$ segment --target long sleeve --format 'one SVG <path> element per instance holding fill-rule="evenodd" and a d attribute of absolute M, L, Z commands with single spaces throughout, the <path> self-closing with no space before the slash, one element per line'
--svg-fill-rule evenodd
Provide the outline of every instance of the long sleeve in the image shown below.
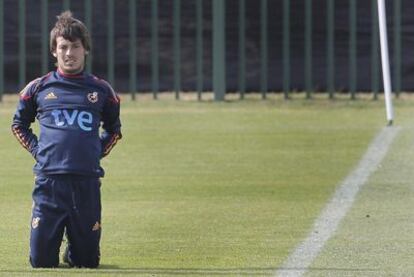
<path fill-rule="evenodd" d="M 32 131 L 30 126 L 34 121 L 37 113 L 36 102 L 34 98 L 34 93 L 39 79 L 36 79 L 28 84 L 23 90 L 20 94 L 20 99 L 13 120 L 11 128 L 14 135 L 21 145 L 32 154 L 35 159 L 38 147 L 38 140 L 36 135 Z"/>
<path fill-rule="evenodd" d="M 122 137 L 121 131 L 120 112 L 120 100 L 111 87 L 108 85 L 110 93 L 106 101 L 103 109 L 102 118 L 103 126 L 102 124 L 103 131 L 100 137 L 102 149 L 102 158 L 108 155 L 119 139 L 120 140 Z"/>

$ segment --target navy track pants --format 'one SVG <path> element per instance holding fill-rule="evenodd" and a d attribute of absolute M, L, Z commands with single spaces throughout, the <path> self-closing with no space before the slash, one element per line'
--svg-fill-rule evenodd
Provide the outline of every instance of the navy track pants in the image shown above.
<path fill-rule="evenodd" d="M 101 211 L 100 188 L 100 179 L 96 177 L 88 177 L 76 175 L 66 175 L 47 175 L 37 176 L 35 180 L 35 186 L 33 192 L 33 204 L 30 241 L 30 262 L 33 267 L 57 267 L 59 264 L 59 255 L 61 243 L 65 232 L 68 240 L 68 259 L 71 266 L 82 267 L 95 268 L 99 265 L 100 255 L 99 245 L 101 233 Z"/>

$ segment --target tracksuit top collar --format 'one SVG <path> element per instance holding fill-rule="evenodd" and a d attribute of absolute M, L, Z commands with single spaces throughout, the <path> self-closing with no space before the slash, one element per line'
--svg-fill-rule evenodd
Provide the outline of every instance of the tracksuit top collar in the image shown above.
<path fill-rule="evenodd" d="M 63 73 L 58 67 L 56 71 L 58 75 L 58 76 L 68 79 L 81 79 L 85 77 L 85 73 L 84 70 L 79 73 L 75 74 L 73 74 Z"/>

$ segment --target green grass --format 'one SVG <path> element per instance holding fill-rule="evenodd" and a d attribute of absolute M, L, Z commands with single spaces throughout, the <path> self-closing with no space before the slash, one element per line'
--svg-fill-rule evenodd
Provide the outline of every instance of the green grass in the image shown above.
<path fill-rule="evenodd" d="M 414 159 L 414 130 L 412 126 L 402 125 L 402 131 L 393 144 L 387 157 L 359 194 L 353 207 L 342 223 L 341 227 L 335 235 L 329 242 L 311 267 L 308 276 L 414 276 L 414 270 L 414 212 Z"/>
<path fill-rule="evenodd" d="M 97 270 L 75 270 L 66 268 L 51 270 L 32 270 L 27 261 L 31 196 L 33 159 L 18 144 L 11 134 L 9 125 L 15 106 L 15 99 L 8 97 L 0 106 L 0 156 L 2 160 L 0 171 L 0 274 L 7 276 L 46 276 L 74 274 L 91 276 L 144 275 L 271 275 L 284 260 L 293 247 L 304 237 L 337 185 L 355 165 L 376 133 L 385 123 L 385 113 L 382 101 L 360 100 L 356 101 L 342 100 L 332 101 L 317 99 L 311 101 L 298 99 L 292 101 L 274 100 L 258 101 L 253 99 L 220 103 L 184 101 L 124 101 L 122 106 L 123 138 L 103 162 L 107 175 L 103 180 L 102 196 L 103 208 L 102 267 Z M 408 120 L 412 108 L 402 100 L 396 103 L 403 119 Z"/>

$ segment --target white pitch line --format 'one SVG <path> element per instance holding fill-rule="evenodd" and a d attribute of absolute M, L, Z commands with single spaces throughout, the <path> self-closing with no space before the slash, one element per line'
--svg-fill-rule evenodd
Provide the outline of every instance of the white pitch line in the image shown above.
<path fill-rule="evenodd" d="M 276 272 L 276 276 L 295 276 L 295 277 L 303 275 L 329 239 L 333 235 L 342 219 L 343 219 L 352 205 L 359 190 L 366 182 L 371 174 L 376 170 L 388 151 L 389 147 L 401 128 L 388 126 L 383 128 L 371 143 L 366 152 L 355 169 L 344 179 L 337 189 L 332 198 L 316 220 L 310 233 L 304 241 L 300 243 Z"/>

